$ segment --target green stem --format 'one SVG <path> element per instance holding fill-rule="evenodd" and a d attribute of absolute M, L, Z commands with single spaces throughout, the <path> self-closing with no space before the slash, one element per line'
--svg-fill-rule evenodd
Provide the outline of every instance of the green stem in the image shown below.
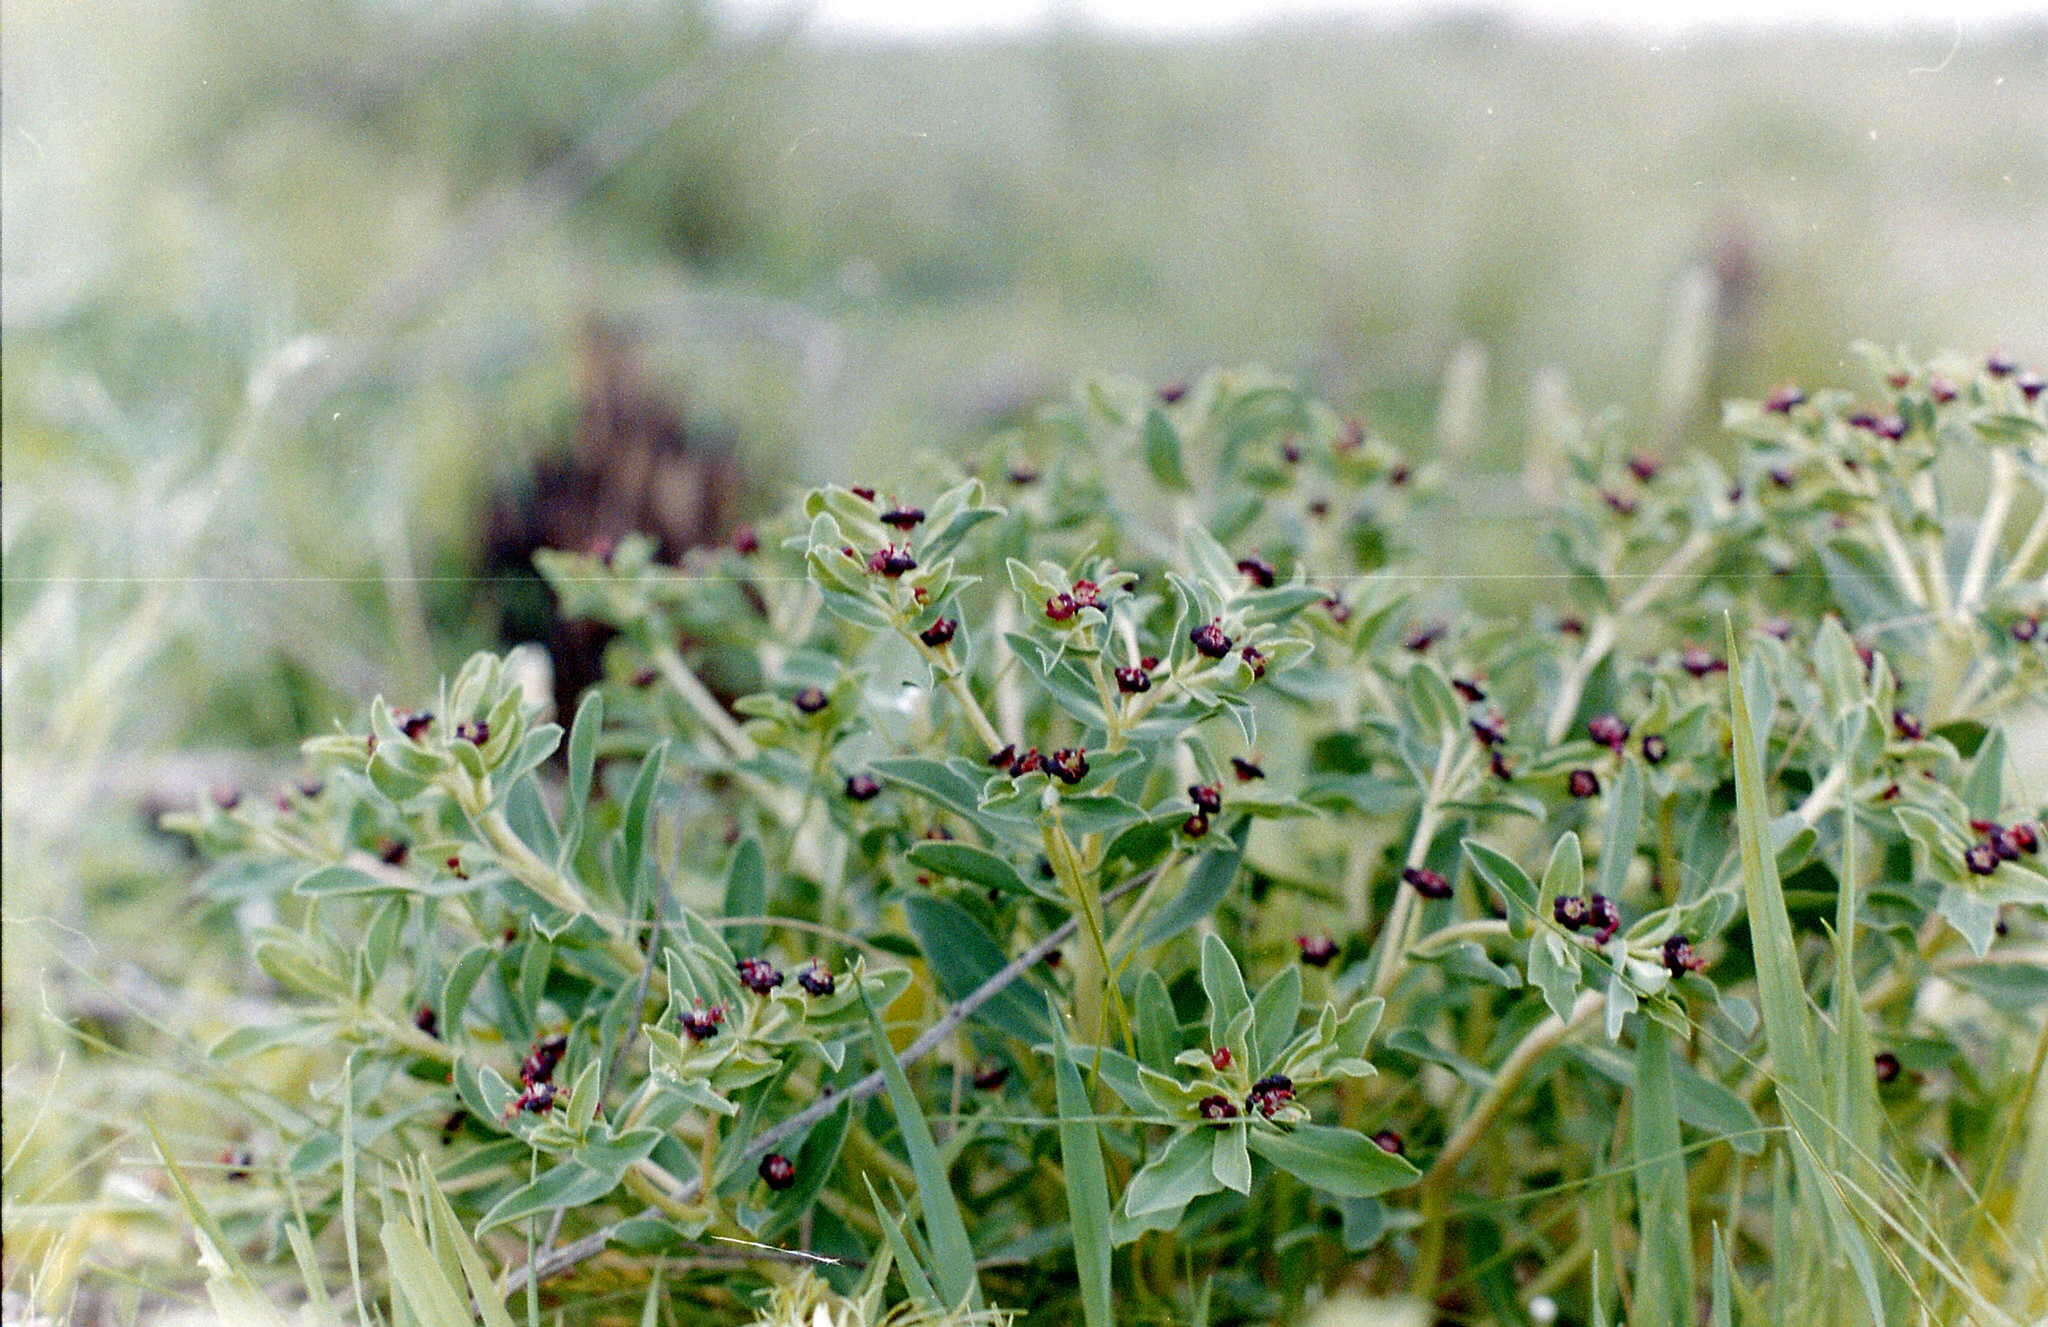
<path fill-rule="evenodd" d="M 1042 839 L 1048 859 L 1081 920 L 1090 942 L 1083 962 L 1077 963 L 1075 974 L 1076 1017 L 1082 1031 L 1096 1045 L 1103 1044 L 1105 1004 L 1114 1007 L 1126 1042 L 1130 1035 L 1128 1020 L 1112 976 L 1099 891 L 1082 867 L 1076 850 L 1054 811 L 1042 825 Z"/>
<path fill-rule="evenodd" d="M 664 679 L 685 701 L 697 716 L 719 739 L 734 759 L 746 760 L 758 753 L 752 740 L 690 668 L 675 648 L 665 643 L 656 643 L 650 648 L 656 667 Z"/>
<path fill-rule="evenodd" d="M 1415 1296 L 1426 1305 L 1432 1301 L 1441 1270 L 1448 1213 L 1448 1188 L 1460 1162 L 1485 1135 L 1514 1097 L 1528 1073 L 1541 1056 L 1570 1037 L 1603 1006 L 1604 996 L 1588 990 L 1580 995 L 1567 1021 L 1551 1014 L 1528 1033 L 1496 1071 L 1493 1082 L 1438 1153 L 1422 1179 L 1421 1190 L 1423 1227 L 1418 1242 Z"/>
<path fill-rule="evenodd" d="M 1419 896 L 1415 890 L 1397 883 L 1395 903 L 1382 932 L 1370 994 L 1385 997 L 1404 967 Z M 1404 862 L 1405 867 L 1419 867 L 1425 860 L 1441 819 L 1441 808 L 1459 751 L 1459 734 L 1449 728 L 1441 734 L 1438 758 Z"/>

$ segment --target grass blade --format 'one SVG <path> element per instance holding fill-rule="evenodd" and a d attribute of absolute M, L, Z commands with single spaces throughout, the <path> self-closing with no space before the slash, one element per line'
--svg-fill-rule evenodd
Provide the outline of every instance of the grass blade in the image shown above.
<path fill-rule="evenodd" d="M 953 1307 L 979 1299 L 972 1247 L 942 1159 L 914 1093 L 875 1010 L 862 993 L 862 1002 L 868 1018 L 877 1058 L 916 1179 L 926 1230 L 933 1250 L 938 1289 L 946 1306 Z"/>
<path fill-rule="evenodd" d="M 1669 1031 L 1653 1017 L 1640 1018 L 1637 1042 L 1637 1089 L 1632 1111 L 1640 1241 L 1635 1273 L 1636 1294 L 1631 1322 L 1642 1327 L 1690 1327 L 1693 1281 L 1685 1167 L 1681 1146 Z"/>
<path fill-rule="evenodd" d="M 1077 1274 L 1087 1327 L 1115 1327 L 1111 1306 L 1112 1264 L 1111 1203 L 1105 1169 L 1091 1104 L 1054 1010 L 1054 1051 L 1059 1132 Z"/>

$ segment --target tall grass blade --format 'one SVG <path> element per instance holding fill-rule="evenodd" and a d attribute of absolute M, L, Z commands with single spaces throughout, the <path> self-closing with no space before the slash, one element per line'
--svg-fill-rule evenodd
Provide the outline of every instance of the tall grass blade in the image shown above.
<path fill-rule="evenodd" d="M 1091 1120 L 1092 1106 L 1054 1010 L 1054 1050 L 1059 1133 L 1073 1243 L 1086 1327 L 1115 1327 L 1111 1306 L 1113 1243 L 1111 1229 L 1111 1199 L 1096 1126 Z"/>
<path fill-rule="evenodd" d="M 874 1008 L 862 994 L 862 1003 L 868 1017 L 876 1055 L 918 1185 L 918 1197 L 923 1210 L 925 1227 L 934 1253 L 936 1285 L 947 1308 L 971 1302 L 980 1307 L 972 1247 L 944 1163 L 914 1093 Z"/>
<path fill-rule="evenodd" d="M 1687 1213 L 1686 1179 L 1672 1067 L 1669 1031 L 1652 1016 L 1639 1019 L 1637 1047 L 1637 1089 L 1632 1112 L 1640 1241 L 1635 1274 L 1636 1292 L 1631 1322 L 1638 1327 L 1691 1327 L 1694 1278 Z"/>

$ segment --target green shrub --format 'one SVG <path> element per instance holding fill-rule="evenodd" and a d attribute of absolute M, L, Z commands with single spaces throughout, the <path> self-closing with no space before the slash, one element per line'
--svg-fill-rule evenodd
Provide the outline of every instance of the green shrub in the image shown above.
<path fill-rule="evenodd" d="M 183 1190 L 206 1225 L 216 1299 L 250 1316 L 262 1274 L 233 1255 L 296 1261 L 309 1289 L 341 1277 L 391 1322 L 507 1322 L 559 1307 L 571 1321 L 851 1323 L 890 1321 L 1344 1322 L 2023 1322 L 2048 1307 L 2048 1145 L 2040 728 L 2043 679 L 2044 412 L 2037 379 L 2003 363 L 1917 365 L 1872 352 L 1877 394 L 1788 390 L 1726 411 L 1738 463 L 1636 455 L 1611 421 L 1569 439 L 1562 502 L 1496 577 L 1527 591 L 1522 611 L 1482 620 L 1433 572 L 1432 513 L 1472 495 L 1279 380 L 1222 372 L 1175 392 L 1097 381 L 902 496 L 824 487 L 737 547 L 656 565 L 645 543 L 542 559 L 565 610 L 619 627 L 609 681 L 586 698 L 563 740 L 503 658 L 477 656 L 440 692 L 306 744 L 310 780 L 278 801 L 211 799 L 180 823 L 221 859 L 204 887 L 240 902 L 257 964 L 290 998 L 290 1022 L 235 1030 L 192 1072 L 232 1080 L 281 1047 L 313 1052 L 333 1075 L 261 1110 L 249 1201 L 214 1225 L 205 1183 Z M 320 1288 L 314 1319 L 352 1322 L 359 1311 Z M 752 689 L 728 711 L 699 674 Z"/>

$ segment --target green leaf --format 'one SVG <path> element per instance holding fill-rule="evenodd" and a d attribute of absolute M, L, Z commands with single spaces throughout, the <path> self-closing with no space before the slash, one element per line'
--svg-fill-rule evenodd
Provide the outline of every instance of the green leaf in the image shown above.
<path fill-rule="evenodd" d="M 1675 1058 L 1671 1068 L 1678 1118 L 1685 1124 L 1726 1141 L 1742 1155 L 1759 1155 L 1765 1147 L 1762 1121 L 1739 1095 L 1688 1066 L 1682 1058 Z M 1634 1091 L 1638 1083 L 1636 1063 L 1605 1046 L 1580 1046 L 1573 1053 L 1585 1066 L 1627 1089 Z"/>
<path fill-rule="evenodd" d="M 862 1003 L 868 1018 L 875 1055 L 884 1075 L 889 1098 L 916 1180 L 926 1229 L 934 1255 L 936 1283 L 944 1304 L 950 1307 L 979 1301 L 972 1246 L 943 1161 L 915 1095 L 876 1012 L 863 991 Z"/>
<path fill-rule="evenodd" d="M 450 969 L 442 984 L 438 1016 L 444 1037 L 454 1038 L 460 1028 L 462 1015 L 477 981 L 496 955 L 496 947 L 486 944 L 478 944 L 465 951 Z"/>
<path fill-rule="evenodd" d="M 645 860 L 652 800 L 664 770 L 669 744 L 664 740 L 651 749 L 643 761 L 628 796 L 620 840 L 618 866 L 620 894 L 627 900 L 630 914 L 637 917 L 645 914 L 646 902 L 642 886 L 642 866 Z"/>
<path fill-rule="evenodd" d="M 1139 944 L 1143 949 L 1158 945 L 1177 936 L 1210 914 L 1228 893 L 1241 863 L 1246 830 L 1241 826 L 1229 847 L 1216 849 L 1202 855 L 1189 871 L 1187 881 L 1180 894 L 1160 909 L 1146 926 Z"/>
<path fill-rule="evenodd" d="M 415 1319 L 426 1327 L 466 1327 L 474 1321 L 462 1294 L 454 1287 L 438 1261 L 413 1227 L 394 1220 L 382 1224 L 380 1235 L 396 1296 L 401 1298 Z"/>
<path fill-rule="evenodd" d="M 1238 1014 L 1251 1009 L 1251 1000 L 1235 957 L 1222 939 L 1212 932 L 1203 937 L 1201 949 L 1201 981 L 1210 1006 L 1210 1032 L 1212 1045 L 1227 1044 L 1226 1031 Z M 1253 1063 L 1258 1063 L 1258 1047 L 1250 1046 L 1241 1048 Z"/>
<path fill-rule="evenodd" d="M 1111 1305 L 1112 1261 L 1111 1203 L 1093 1108 L 1054 1010 L 1052 1014 L 1057 1109 L 1060 1116 L 1059 1134 L 1073 1248 L 1087 1327 L 1115 1327 Z"/>
<path fill-rule="evenodd" d="M 1569 1021 L 1578 994 L 1580 982 L 1580 963 L 1576 948 L 1554 931 L 1546 929 L 1531 937 L 1527 967 L 1529 982 L 1542 990 L 1546 1003 L 1560 1020 Z"/>
<path fill-rule="evenodd" d="M 1160 1212 L 1179 1212 L 1194 1199 L 1223 1187 L 1214 1174 L 1212 1145 L 1207 1128 L 1177 1132 L 1165 1148 L 1157 1154 L 1132 1179 L 1125 1192 L 1124 1205 L 1127 1214 L 1133 1218 Z"/>
<path fill-rule="evenodd" d="M 1190 487 L 1183 462 L 1180 438 L 1171 421 L 1163 411 L 1155 407 L 1147 410 L 1142 431 L 1142 448 L 1145 462 L 1154 479 L 1162 487 L 1175 492 L 1187 492 Z"/>
<path fill-rule="evenodd" d="M 1178 1016 L 1163 978 L 1155 968 L 1148 967 L 1139 975 L 1133 1005 L 1134 1030 L 1140 1059 L 1155 1070 L 1170 1072 L 1181 1038 Z"/>
<path fill-rule="evenodd" d="M 1464 839 L 1463 848 L 1478 875 L 1492 888 L 1506 906 L 1512 935 L 1522 937 L 1531 934 L 1533 919 L 1539 917 L 1539 889 L 1518 864 L 1504 854 L 1476 840 Z"/>
<path fill-rule="evenodd" d="M 1253 1003 L 1255 1041 L 1261 1057 L 1255 1062 L 1257 1074 L 1262 1074 L 1272 1067 L 1272 1061 L 1293 1037 L 1302 1002 L 1302 979 L 1300 967 L 1290 962 L 1262 987 Z"/>
<path fill-rule="evenodd" d="M 927 759 L 906 757 L 876 760 L 870 767 L 878 777 L 907 787 L 977 824 L 983 819 L 979 808 L 981 785 L 945 763 Z"/>
<path fill-rule="evenodd" d="M 1684 1158 L 1682 1152 L 1668 1032 L 1655 1017 L 1643 1017 L 1637 1023 L 1637 1088 L 1632 1111 L 1639 1236 L 1633 1322 L 1641 1327 L 1692 1327 L 1693 1281 Z"/>
<path fill-rule="evenodd" d="M 557 858 L 558 869 L 564 869 L 579 847 L 593 778 L 597 742 L 602 728 L 604 707 L 602 691 L 594 687 L 586 691 L 574 717 L 570 733 L 568 755 L 568 785 L 565 798 L 562 839 Z"/>
<path fill-rule="evenodd" d="M 1616 900 L 1622 896 L 1629 866 L 1633 860 L 1641 826 L 1644 794 L 1642 767 L 1633 760 L 1623 762 L 1621 773 L 1610 788 L 1608 800 L 1608 815 L 1600 851 L 1596 891 Z"/>
<path fill-rule="evenodd" d="M 1246 1127 L 1231 1126 L 1214 1132 L 1211 1160 L 1212 1173 L 1223 1187 L 1239 1193 L 1249 1194 L 1251 1190 L 1252 1166 L 1246 1139 Z"/>
<path fill-rule="evenodd" d="M 905 913 L 941 992 L 952 1002 L 965 998 L 1007 964 L 1008 958 L 997 941 L 971 913 L 951 902 L 930 895 L 911 895 L 904 900 Z M 975 1011 L 973 1018 L 1028 1043 L 1042 1041 L 1048 1033 L 1041 1006 L 1024 983 L 1014 983 L 1001 989 Z"/>
<path fill-rule="evenodd" d="M 736 846 L 726 876 L 723 907 L 725 916 L 729 918 L 766 915 L 768 907 L 765 856 L 758 840 L 750 835 Z M 726 928 L 727 941 L 737 953 L 753 954 L 760 951 L 764 938 L 764 929 L 758 925 Z"/>
<path fill-rule="evenodd" d="M 1251 1150 L 1320 1191 L 1341 1198 L 1365 1198 L 1412 1184 L 1420 1178 L 1420 1172 L 1406 1159 L 1383 1150 L 1368 1137 L 1351 1130 L 1302 1123 L 1283 1133 L 1261 1128 L 1248 1130 Z"/>
<path fill-rule="evenodd" d="M 983 849 L 962 843 L 942 841 L 920 841 L 912 846 L 906 855 L 913 864 L 936 874 L 1013 894 L 1039 894 L 1022 877 L 1009 861 Z"/>

